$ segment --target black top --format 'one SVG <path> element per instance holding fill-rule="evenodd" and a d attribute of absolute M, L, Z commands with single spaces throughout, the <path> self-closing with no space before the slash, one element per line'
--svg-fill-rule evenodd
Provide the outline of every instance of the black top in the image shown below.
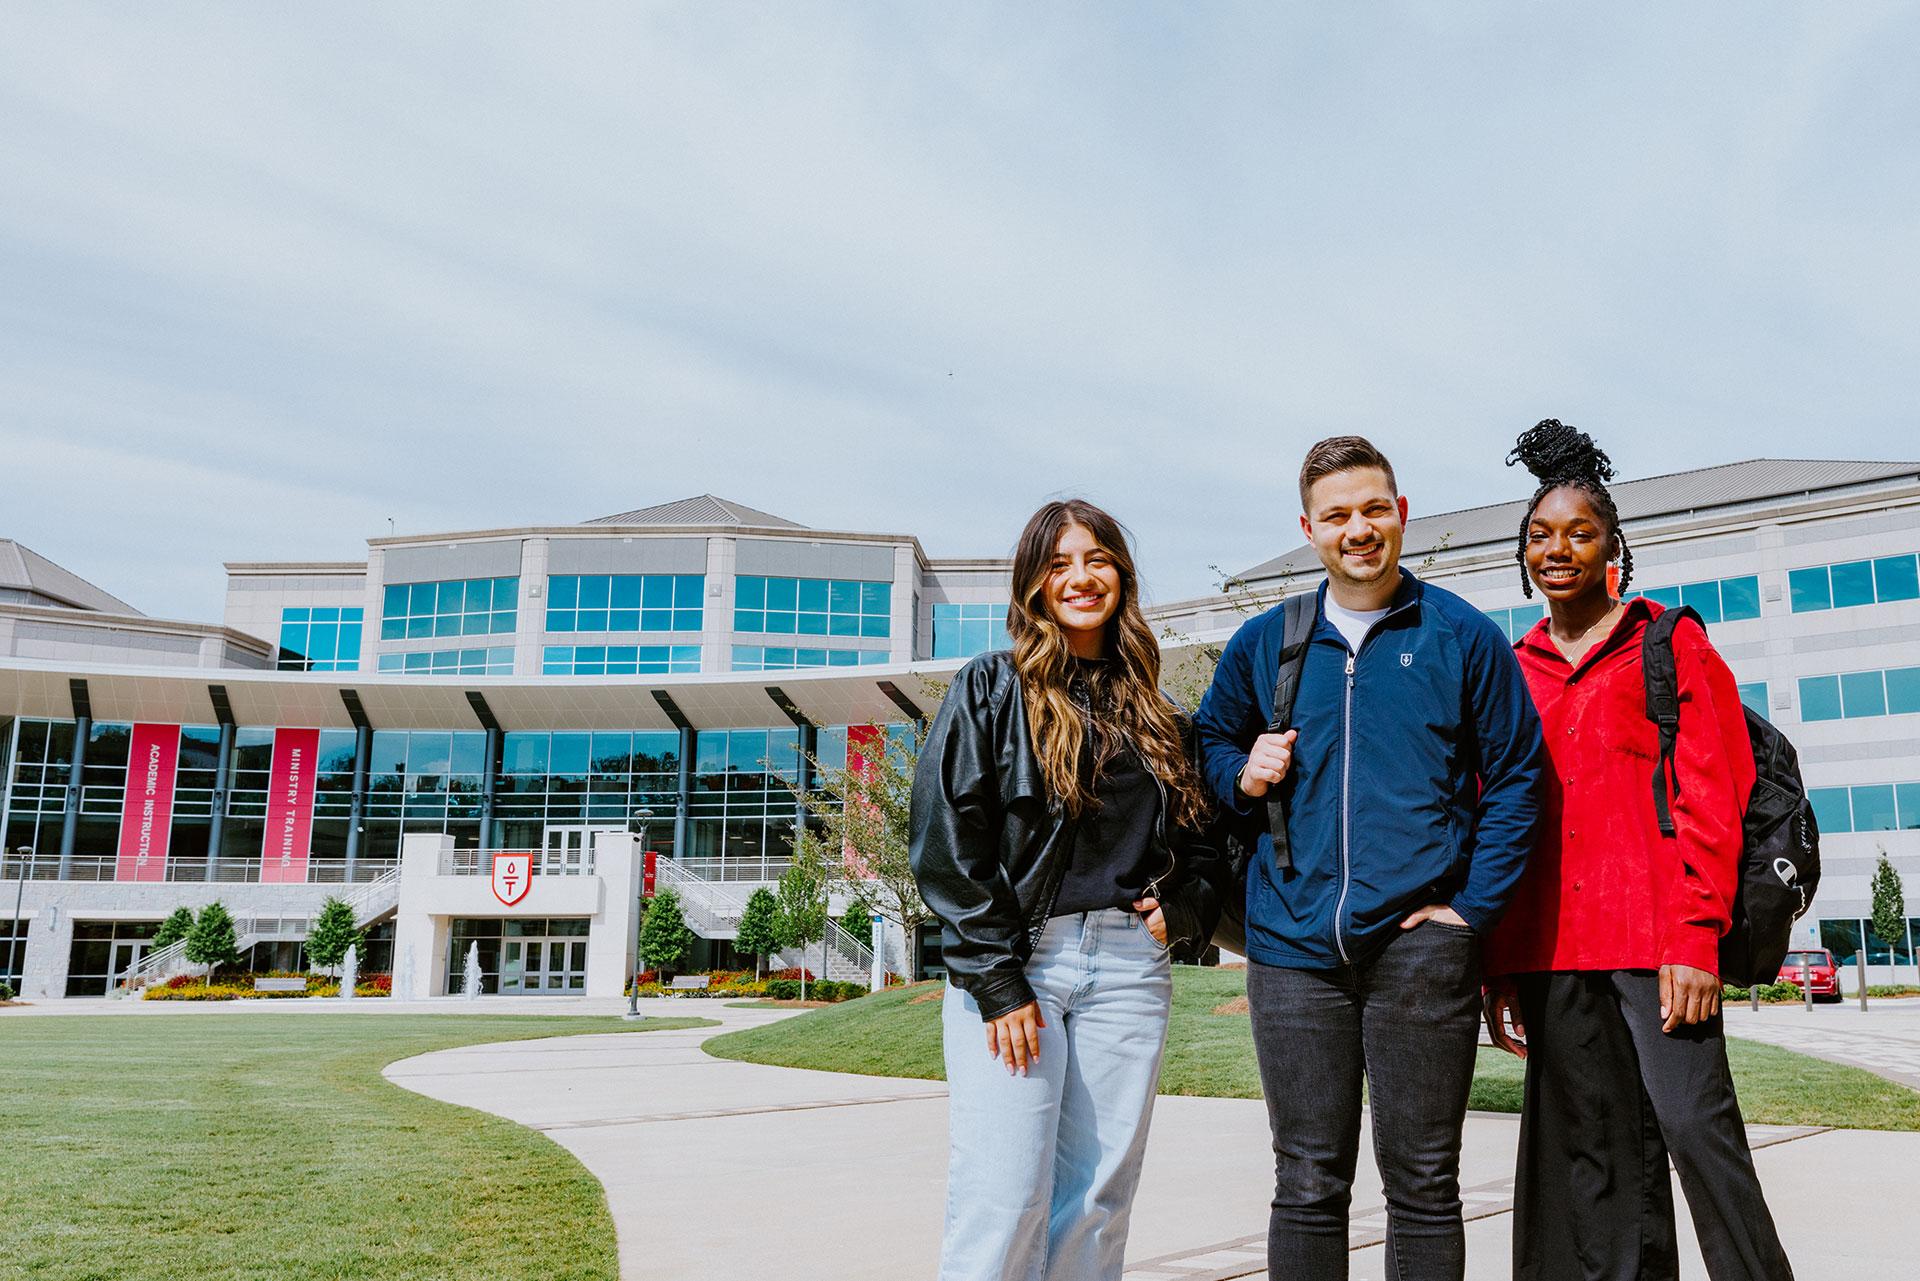
<path fill-rule="evenodd" d="M 1167 874 L 1173 859 L 1157 834 L 1162 793 L 1153 773 L 1130 741 L 1115 749 L 1094 785 L 1095 804 L 1075 822 L 1071 858 L 1052 909 L 1053 917 L 1112 908 L 1132 911 L 1133 902 L 1143 895 L 1150 880 Z M 1095 664 L 1083 662 L 1076 676 L 1075 699 L 1091 694 L 1089 705 L 1097 705 L 1099 697 L 1080 683 Z M 1099 673 L 1094 672 L 1093 691 L 1100 687 Z M 1090 725 L 1089 744 L 1099 731 Z"/>

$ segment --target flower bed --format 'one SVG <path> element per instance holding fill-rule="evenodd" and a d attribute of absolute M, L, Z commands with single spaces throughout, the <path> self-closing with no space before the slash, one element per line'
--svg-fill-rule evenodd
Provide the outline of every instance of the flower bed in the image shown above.
<path fill-rule="evenodd" d="M 676 990 L 662 981 L 657 971 L 643 971 L 636 975 L 636 984 L 629 984 L 627 994 L 645 997 L 660 996 L 693 999 L 723 998 L 727 999 L 764 998 L 779 1000 L 799 1000 L 802 973 L 807 978 L 807 995 L 810 1000 L 836 1002 L 867 994 L 867 985 L 850 982 L 816 981 L 811 972 L 795 967 L 776 972 L 764 980 L 756 980 L 750 971 L 706 971 L 709 982 L 707 988 Z"/>
<path fill-rule="evenodd" d="M 140 995 L 144 1000 L 213 1001 L 320 997 L 338 997 L 340 989 L 338 980 L 328 976 L 286 971 L 272 971 L 263 973 L 246 972 L 216 975 L 211 982 L 204 976 L 178 975 L 145 988 Z M 391 975 L 382 973 L 362 975 L 354 988 L 355 997 L 387 997 L 391 995 Z M 255 978 L 296 978 L 305 980 L 305 991 L 258 991 L 252 986 Z"/>

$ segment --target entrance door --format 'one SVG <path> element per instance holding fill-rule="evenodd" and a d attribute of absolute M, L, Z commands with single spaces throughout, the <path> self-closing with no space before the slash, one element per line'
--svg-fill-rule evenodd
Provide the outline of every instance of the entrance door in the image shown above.
<path fill-rule="evenodd" d="M 586 939 L 577 937 L 503 939 L 500 991 L 521 994 L 583 992 L 586 966 Z"/>
<path fill-rule="evenodd" d="M 578 875 L 592 870 L 591 851 L 592 829 L 585 827 L 563 827 L 551 826 L 546 829 L 541 871 L 545 875 Z"/>
<path fill-rule="evenodd" d="M 116 941 L 112 946 L 108 992 L 115 990 L 142 958 L 147 947 L 146 940 Z"/>
<path fill-rule="evenodd" d="M 584 991 L 586 942 L 583 938 L 553 938 L 529 941 L 527 991 L 577 992 Z"/>

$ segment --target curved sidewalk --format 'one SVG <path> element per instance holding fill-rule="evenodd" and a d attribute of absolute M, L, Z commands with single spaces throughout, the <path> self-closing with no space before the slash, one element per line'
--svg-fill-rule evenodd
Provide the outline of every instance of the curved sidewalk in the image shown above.
<path fill-rule="evenodd" d="M 722 1028 L 519 1042 L 442 1051 L 392 1064 L 387 1077 L 427 1096 L 496 1113 L 543 1132 L 576 1154 L 607 1188 L 625 1281 L 754 1276 L 786 1281 L 889 1281 L 935 1274 L 944 1190 L 946 1114 L 943 1084 L 768 1067 L 716 1059 L 699 1049 L 707 1036 L 792 1015 L 706 1003 L 657 1001 L 648 1013 L 698 1014 L 723 1020 Z M 1272 1168 L 1264 1107 L 1257 1101 L 1163 1097 L 1158 1103 L 1130 1244 L 1128 1276 L 1136 1281 L 1213 1281 L 1264 1274 L 1264 1231 Z M 1900 1185 L 1920 1163 L 1920 1135 L 1755 1127 L 1756 1161 L 1800 1276 L 1903 1275 L 1911 1264 L 1911 1243 L 1891 1216 L 1868 1216 L 1859 1208 Z M 1518 1118 L 1477 1113 L 1468 1121 L 1463 1158 L 1471 1279 L 1505 1281 L 1509 1276 L 1509 1193 Z M 1351 1222 L 1354 1281 L 1382 1277 L 1381 1196 L 1370 1154 L 1363 1154 Z M 1704 1278 L 1689 1239 L 1683 1242 L 1684 1277 Z"/>

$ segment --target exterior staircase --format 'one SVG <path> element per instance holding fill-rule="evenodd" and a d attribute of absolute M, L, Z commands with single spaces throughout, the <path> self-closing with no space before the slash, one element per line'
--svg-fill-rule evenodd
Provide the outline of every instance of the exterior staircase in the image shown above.
<path fill-rule="evenodd" d="M 740 920 L 746 902 L 724 884 L 698 878 L 666 856 L 656 857 L 656 885 L 671 885 L 680 897 L 683 915 L 688 927 L 703 938 L 736 939 Z M 869 982 L 873 957 L 870 948 L 829 918 L 825 972 L 821 967 L 821 946 L 818 940 L 804 949 L 794 948 L 775 953 L 768 962 L 771 969 L 806 967 L 817 976 L 839 982 Z"/>
<path fill-rule="evenodd" d="M 184 938 L 162 948 L 150 950 L 124 976 L 116 991 L 131 992 L 149 985 L 200 968 L 186 959 Z M 345 900 L 354 913 L 355 928 L 363 929 L 396 911 L 399 888 L 399 873 L 397 867 L 360 886 Z M 312 918 L 257 917 L 235 918 L 236 947 L 243 953 L 262 941 L 304 940 L 311 930 Z"/>

